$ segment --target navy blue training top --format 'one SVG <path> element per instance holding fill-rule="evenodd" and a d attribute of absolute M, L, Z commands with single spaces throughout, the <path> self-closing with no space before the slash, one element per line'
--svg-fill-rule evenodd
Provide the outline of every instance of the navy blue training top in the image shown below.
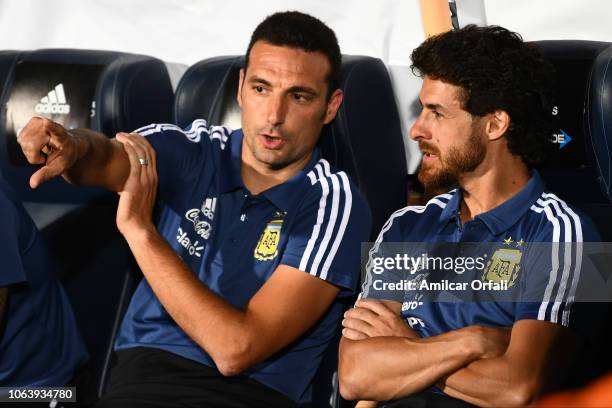
<path fill-rule="evenodd" d="M 409 206 L 395 212 L 383 227 L 371 252 L 369 262 L 379 254 L 388 257 L 392 242 L 410 242 L 420 256 L 425 246 L 431 251 L 434 243 L 463 243 L 473 251 L 478 248 L 478 255 L 484 255 L 480 269 L 474 268 L 474 273 L 461 275 L 454 272 L 441 275 L 432 269 L 420 268 L 419 273 L 412 275 L 391 270 L 368 274 L 362 289 L 362 297 L 394 300 L 402 303 L 402 318 L 423 337 L 433 336 L 471 325 L 510 327 L 517 321 L 523 319 L 536 319 L 572 327 L 579 322 L 572 321 L 576 290 L 581 277 L 582 242 L 599 242 L 599 235 L 592 221 L 554 194 L 546 192 L 544 183 L 538 172 L 534 170 L 529 181 L 518 193 L 502 204 L 475 217 L 462 225 L 459 214 L 462 198 L 461 190 L 457 189 L 433 198 L 424 206 Z M 445 280 L 456 284 L 465 283 L 465 291 L 450 289 L 448 285 L 433 288 L 432 282 L 441 283 Z M 503 281 L 508 286 L 505 290 L 487 289 L 480 282 L 492 282 L 499 283 Z M 416 286 L 383 286 L 383 282 L 393 283 L 413 279 Z M 431 282 L 427 285 L 421 287 L 423 279 Z M 454 252 L 462 250 L 456 244 Z M 478 285 L 472 286 L 474 279 Z"/>
<path fill-rule="evenodd" d="M 360 259 L 360 243 L 367 240 L 372 222 L 367 203 L 345 173 L 336 171 L 315 151 L 309 165 L 289 180 L 254 196 L 244 186 L 240 175 L 242 140 L 242 130 L 231 131 L 224 127 L 209 126 L 200 118 L 184 130 L 174 125 L 154 124 L 135 131 L 146 137 L 156 151 L 159 182 L 158 199 L 161 209 L 158 230 L 204 285 L 238 309 L 243 309 L 280 264 L 288 265 L 327 281 L 341 288 L 339 297 L 355 293 L 359 281 Z M 322 354 L 334 335 L 343 310 L 342 302 L 337 298 L 324 316 L 306 333 L 277 354 L 249 369 L 245 374 L 299 402 L 310 402 L 312 391 L 311 382 L 321 362 Z M 132 298 L 116 342 L 116 350 L 139 346 L 159 348 L 213 367 L 215 362 L 171 318 L 155 296 L 144 278 Z"/>

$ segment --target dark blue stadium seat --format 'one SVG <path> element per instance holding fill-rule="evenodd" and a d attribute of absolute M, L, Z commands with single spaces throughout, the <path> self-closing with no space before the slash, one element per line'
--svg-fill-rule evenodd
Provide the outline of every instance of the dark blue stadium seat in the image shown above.
<path fill-rule="evenodd" d="M 610 55 L 611 43 L 603 42 L 568 40 L 551 40 L 534 42 L 556 69 L 553 116 L 556 122 L 556 131 L 553 138 L 557 146 L 554 153 L 541 170 L 549 188 L 590 215 L 599 227 L 605 241 L 612 241 L 612 229 L 610 181 L 611 128 L 604 126 L 612 120 L 610 106 L 609 92 L 610 82 L 610 73 L 604 79 L 606 66 L 605 58 Z"/>
<path fill-rule="evenodd" d="M 76 315 L 77 321 L 91 356 L 89 370 L 92 376 L 92 394 L 101 393 L 109 364 L 111 343 L 120 318 L 134 286 L 133 262 L 128 248 L 115 226 L 116 195 L 93 188 L 74 187 L 59 177 L 32 191 L 27 182 L 36 168 L 27 164 L 15 139 L 18 132 L 33 115 L 48 117 L 69 128 L 88 127 L 113 137 L 118 131 L 129 131 L 153 122 L 167 122 L 171 120 L 173 96 L 172 86 L 163 62 L 152 57 L 115 52 L 63 49 L 41 50 L 17 52 L 0 52 L 1 119 L 0 128 L 0 173 L 15 189 L 47 240 L 51 255 L 59 264 L 63 274 L 61 278 Z"/>
<path fill-rule="evenodd" d="M 363 56 L 345 56 L 342 61 L 342 73 L 341 86 L 344 92 L 344 99 L 336 119 L 329 125 L 325 127 L 319 143 L 323 156 L 333 165 L 347 172 L 367 199 L 372 210 L 373 220 L 372 238 L 376 235 L 392 212 L 406 205 L 407 195 L 407 169 L 399 117 L 389 76 L 384 63 L 379 59 Z M 197 118 L 204 118 L 212 124 L 240 128 L 240 111 L 236 100 L 240 67 L 245 63 L 242 56 L 226 56 L 204 60 L 190 67 L 181 80 L 176 91 L 174 110 L 175 123 L 184 127 Z M 332 376 L 337 367 L 337 351 L 340 332 L 339 327 L 337 340 L 329 346 L 313 388 L 314 406 L 319 407 L 332 406 L 337 407 L 340 403 L 338 393 L 333 391 L 338 381 Z M 347 299 L 347 306 L 352 305 L 353 299 Z"/>
<path fill-rule="evenodd" d="M 592 218 L 605 242 L 612 242 L 612 192 L 611 188 L 612 126 L 612 72 L 609 68 L 612 61 L 612 43 L 574 40 L 552 40 L 533 42 L 556 68 L 554 109 L 552 113 L 556 120 L 556 131 L 553 138 L 557 145 L 556 151 L 541 171 L 550 189 L 582 210 Z M 590 324 L 587 346 L 572 373 L 569 386 L 579 386 L 607 371 L 612 370 L 612 353 L 609 346 L 612 339 L 612 327 L 608 323 L 612 317 L 612 305 L 604 303 L 583 303 L 576 306 Z"/>

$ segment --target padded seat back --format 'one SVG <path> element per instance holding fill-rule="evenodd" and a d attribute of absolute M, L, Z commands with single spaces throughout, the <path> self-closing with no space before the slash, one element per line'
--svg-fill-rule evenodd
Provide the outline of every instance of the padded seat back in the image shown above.
<path fill-rule="evenodd" d="M 612 212 L 610 185 L 610 156 L 612 152 L 612 128 L 606 125 L 612 121 L 610 74 L 606 70 L 612 43 L 603 42 L 568 40 L 549 40 L 534 43 L 554 66 L 556 70 L 553 114 L 556 130 L 551 139 L 556 144 L 555 151 L 541 171 L 548 187 L 563 198 L 587 212 L 596 223 L 605 241 L 612 241 Z"/>
<path fill-rule="evenodd" d="M 129 131 L 153 122 L 167 122 L 171 120 L 173 96 L 172 86 L 163 62 L 152 57 L 108 51 L 57 49 L 32 51 L 0 53 L 1 106 L 0 119 L 0 167 L 2 175 L 15 189 L 47 240 L 50 254 L 61 267 L 62 273 L 61 279 L 73 307 L 78 324 L 91 357 L 89 368 L 92 379 L 92 395 L 101 392 L 108 370 L 112 340 L 134 285 L 134 278 L 131 272 L 132 258 L 128 248 L 115 226 L 116 194 L 97 189 L 72 186 L 59 177 L 31 191 L 28 179 L 37 167 L 28 165 L 16 141 L 16 135 L 32 116 L 48 117 L 68 128 L 87 127 L 113 137 L 118 131 Z"/>
<path fill-rule="evenodd" d="M 605 242 L 612 242 L 612 193 L 611 189 L 612 125 L 612 71 L 610 67 L 612 60 L 612 43 L 602 42 L 567 40 L 535 42 L 545 56 L 556 68 L 554 109 L 552 113 L 556 121 L 557 129 L 552 139 L 557 145 L 556 152 L 541 170 L 549 188 L 561 197 L 574 204 L 591 217 Z M 574 316 L 579 316 L 586 324 L 586 347 L 571 374 L 570 385 L 574 386 L 584 384 L 612 368 L 612 354 L 609 345 L 612 340 L 612 327 L 609 323 L 612 313 L 612 303 L 576 303 Z"/>
<path fill-rule="evenodd" d="M 67 49 L 45 49 L 21 52 L 15 57 L 0 56 L 0 65 L 4 65 L 3 60 L 12 59 L 1 96 L 0 157 L 0 167 L 4 176 L 14 187 L 23 200 L 29 202 L 83 203 L 95 195 L 92 189 L 86 190 L 72 186 L 60 179 L 51 180 L 35 191 L 28 188 L 28 179 L 35 169 L 27 164 L 16 141 L 16 135 L 32 116 L 48 117 L 68 128 L 87 127 L 101 132 L 111 137 L 118 131 L 129 131 L 147 124 L 154 120 L 167 122 L 171 119 L 172 89 L 166 68 L 163 62 L 152 57 L 108 51 L 75 50 Z"/>

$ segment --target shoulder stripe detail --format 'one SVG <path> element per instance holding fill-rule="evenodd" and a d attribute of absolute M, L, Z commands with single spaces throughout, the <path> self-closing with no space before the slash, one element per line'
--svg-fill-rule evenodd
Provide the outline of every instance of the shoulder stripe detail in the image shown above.
<path fill-rule="evenodd" d="M 580 220 L 576 213 L 568 207 L 566 203 L 553 194 L 544 193 L 531 208 L 535 212 L 540 213 L 544 212 L 548 220 L 553 226 L 553 235 L 551 253 L 551 270 L 538 315 L 538 320 L 547 320 L 567 326 L 569 322 L 570 309 L 574 299 L 575 292 L 579 278 L 580 270 L 579 266 L 582 261 L 582 228 Z M 563 254 L 563 268 L 562 275 L 558 277 L 561 260 L 560 249 Z M 571 286 L 568 291 L 567 285 L 571 279 Z M 563 224 L 563 230 L 561 226 L 560 219 Z M 563 247 L 559 244 L 563 242 Z"/>
<path fill-rule="evenodd" d="M 338 210 L 340 198 L 340 189 L 338 177 L 335 175 L 330 174 L 329 167 L 324 167 L 324 172 L 327 177 L 331 179 L 332 187 L 332 205 L 331 210 L 323 238 L 319 245 L 310 270 L 310 274 L 317 276 L 320 263 L 326 250 L 331 238 L 333 230 L 335 226 L 338 214 Z M 322 182 L 328 180 L 321 179 Z"/>
<path fill-rule="evenodd" d="M 429 205 L 436 205 L 443 209 L 445 208 L 448 201 L 443 201 L 452 199 L 452 194 L 447 193 L 435 197 L 429 200 L 425 206 L 408 206 L 398 210 L 393 213 L 383 226 L 374 244 L 368 253 L 368 261 L 366 265 L 366 274 L 359 297 L 367 297 L 372 283 L 372 278 L 371 271 L 373 258 L 374 254 L 378 251 L 383 240 L 384 234 L 392 227 L 394 220 L 408 212 L 423 213 Z"/>
<path fill-rule="evenodd" d="M 148 125 L 147 125 L 132 131 L 131 133 L 137 133 L 142 134 L 142 132 L 144 132 L 158 125 L 154 124 L 150 124 Z"/>
<path fill-rule="evenodd" d="M 546 198 L 551 198 L 557 201 L 561 206 L 565 212 L 569 214 L 573 221 L 575 238 L 575 245 L 571 245 L 571 249 L 575 251 L 575 261 L 572 276 L 572 282 L 566 302 L 562 303 L 563 298 L 563 294 L 565 290 L 566 280 L 563 281 L 563 289 L 559 291 L 553 309 L 553 314 L 558 314 L 560 305 L 564 304 L 561 316 L 563 325 L 567 326 L 569 323 L 569 317 L 574 299 L 576 290 L 580 276 L 582 262 L 583 248 L 583 239 L 582 224 L 578 215 L 568 206 L 566 202 L 562 200 L 554 194 L 550 193 L 545 193 L 542 195 Z"/>
<path fill-rule="evenodd" d="M 559 268 L 559 245 L 558 245 L 560 234 L 560 225 L 558 220 L 554 217 L 550 208 L 547 204 L 545 207 L 539 207 L 534 204 L 530 209 L 536 212 L 540 213 L 544 212 L 548 220 L 553 225 L 553 236 L 551 244 L 551 270 L 549 274 L 549 278 L 538 313 L 538 320 L 550 320 L 546 317 L 546 313 L 551 295 L 552 289 L 557 278 L 557 272 Z M 542 205 L 543 203 L 539 198 L 537 203 Z"/>
<path fill-rule="evenodd" d="M 349 179 L 345 172 L 341 172 L 337 174 L 341 178 L 343 186 L 343 190 L 345 193 L 345 200 L 344 209 L 340 226 L 333 244 L 321 271 L 321 278 L 325 280 L 327 278 L 327 274 L 337 251 L 342 240 L 350 217 L 352 205 L 352 194 Z"/>
<path fill-rule="evenodd" d="M 207 135 L 212 142 L 215 139 L 219 140 L 220 147 L 223 151 L 227 142 L 229 134 L 231 134 L 231 129 L 221 126 L 208 126 L 206 121 L 203 119 L 197 119 L 190 124 L 189 128 L 185 130 L 173 124 L 155 124 L 146 126 L 137 130 L 136 132 L 143 136 L 147 136 L 165 131 L 176 131 L 181 133 L 190 141 L 196 143 L 200 142 L 202 135 Z"/>
<path fill-rule="evenodd" d="M 352 194 L 349 180 L 345 172 L 332 173 L 329 162 L 322 158 L 307 175 L 312 185 L 320 182 L 322 193 L 317 214 L 317 220 L 313 228 L 305 250 L 300 261 L 299 269 L 306 271 L 325 280 L 335 256 L 344 236 L 350 216 L 352 205 Z"/>
<path fill-rule="evenodd" d="M 307 175 L 310 180 L 313 186 L 321 177 L 328 177 L 331 173 L 330 169 L 330 165 L 328 161 L 322 158 L 316 164 L 314 168 L 307 173 Z M 320 165 L 324 171 L 321 175 L 317 169 Z"/>
<path fill-rule="evenodd" d="M 319 208 L 317 214 L 317 221 L 313 228 L 309 241 L 300 262 L 299 269 L 306 271 L 307 264 L 319 234 L 320 229 L 324 219 L 327 197 L 329 193 L 329 187 L 327 181 L 323 178 L 321 183 L 322 193 L 319 203 Z M 321 178 L 322 175 L 322 166 L 320 162 L 314 167 Z"/>
<path fill-rule="evenodd" d="M 314 169 L 307 173 L 307 175 L 311 182 L 311 185 L 314 185 L 316 183 L 317 179 L 314 172 Z"/>

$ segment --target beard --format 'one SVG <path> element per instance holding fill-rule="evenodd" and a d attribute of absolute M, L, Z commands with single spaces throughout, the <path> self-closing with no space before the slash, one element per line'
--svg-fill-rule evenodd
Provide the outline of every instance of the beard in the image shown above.
<path fill-rule="evenodd" d="M 429 164 L 422 162 L 418 175 L 418 179 L 423 186 L 427 195 L 431 192 L 434 195 L 447 191 L 453 186 L 458 183 L 458 179 L 462 174 L 474 171 L 482 162 L 486 154 L 486 147 L 481 138 L 481 134 L 477 128 L 473 127 L 470 137 L 465 145 L 457 147 L 451 147 L 446 154 L 442 157 L 439 149 L 424 142 L 419 143 L 419 148 L 423 151 L 430 152 L 437 156 L 437 163 Z"/>

